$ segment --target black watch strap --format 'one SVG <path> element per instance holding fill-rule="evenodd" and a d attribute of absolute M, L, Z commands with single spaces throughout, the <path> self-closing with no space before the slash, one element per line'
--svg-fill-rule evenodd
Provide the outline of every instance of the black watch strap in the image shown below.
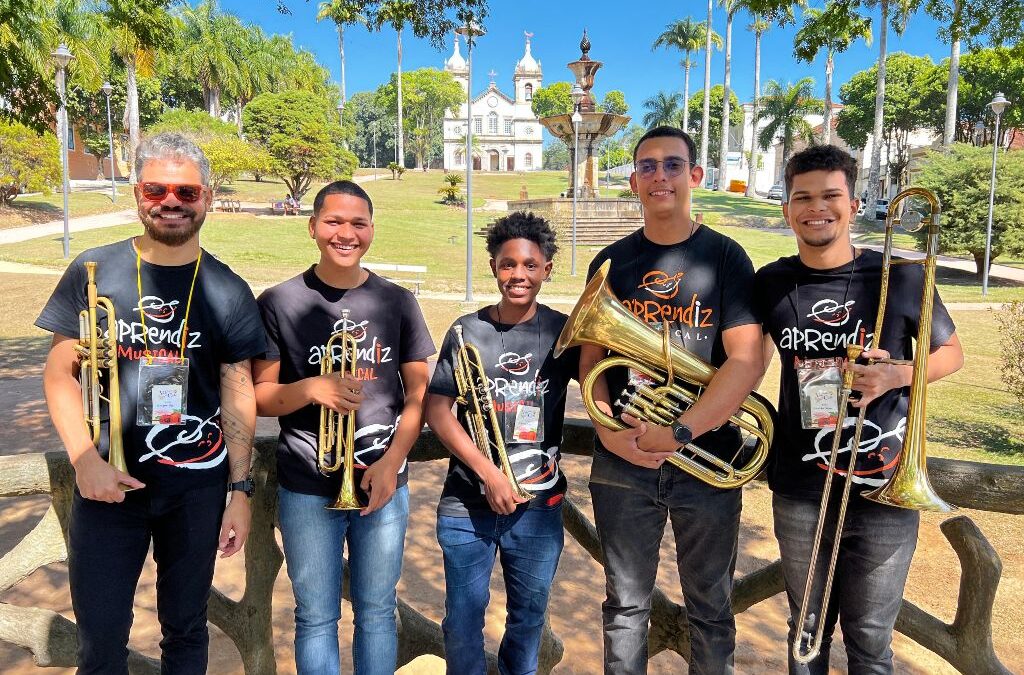
<path fill-rule="evenodd" d="M 229 483 L 227 488 L 229 492 L 234 491 L 238 491 L 243 492 L 246 496 L 251 498 L 253 496 L 255 489 L 254 481 L 250 478 L 240 481 Z"/>
<path fill-rule="evenodd" d="M 693 439 L 692 430 L 686 425 L 677 421 L 672 423 L 671 427 L 674 439 L 682 446 L 689 444 Z"/>

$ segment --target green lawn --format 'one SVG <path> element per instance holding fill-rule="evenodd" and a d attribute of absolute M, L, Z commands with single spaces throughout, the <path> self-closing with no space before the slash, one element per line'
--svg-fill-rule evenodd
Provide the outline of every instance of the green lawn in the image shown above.
<path fill-rule="evenodd" d="M 16 198 L 10 208 L 0 208 L 0 230 L 59 220 L 63 218 L 63 197 L 60 192 L 49 193 Z M 109 190 L 105 191 L 71 192 L 69 196 L 69 209 L 71 217 L 87 216 L 136 208 L 131 188 L 124 184 L 117 184 L 118 198 L 116 202 L 111 202 Z"/>

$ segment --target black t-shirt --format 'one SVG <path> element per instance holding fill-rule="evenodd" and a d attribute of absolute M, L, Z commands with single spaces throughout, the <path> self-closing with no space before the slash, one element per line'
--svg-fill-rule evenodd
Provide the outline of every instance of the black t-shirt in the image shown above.
<path fill-rule="evenodd" d="M 638 319 L 662 331 L 662 321 L 669 321 L 672 340 L 706 362 L 718 368 L 727 358 L 722 341 L 722 332 L 730 328 L 757 322 L 751 303 L 753 266 L 745 251 L 733 240 L 705 226 L 700 226 L 686 241 L 666 246 L 648 240 L 641 229 L 608 246 L 597 255 L 589 267 L 588 280 L 606 260 L 611 260 L 608 282 L 615 295 Z M 739 436 L 733 427 L 724 426 L 695 440 L 695 445 L 724 456 L 731 456 L 739 445 Z M 624 368 L 614 368 L 605 372 L 614 414 L 621 414 L 620 400 L 626 398 L 620 394 L 635 388 Z M 599 442 L 594 461 L 626 462 L 620 458 L 602 449 Z"/>
<path fill-rule="evenodd" d="M 208 252 L 203 251 L 191 303 L 184 357 L 188 359 L 187 409 L 181 425 L 137 426 L 136 421 L 140 365 L 147 343 L 152 356 L 178 357 L 182 330 L 196 263 L 165 267 L 141 261 L 142 309 L 145 313 L 145 332 L 141 321 L 135 250 L 130 239 L 82 252 L 68 267 L 36 322 L 37 327 L 66 336 L 79 336 L 79 312 L 87 308 L 87 275 L 83 262 L 96 261 L 98 294 L 111 298 L 115 311 L 123 438 L 129 473 L 146 484 L 154 493 L 174 493 L 228 479 L 227 448 L 220 428 L 220 364 L 241 362 L 265 351 L 264 333 L 252 293 L 246 282 Z M 105 422 L 99 451 L 106 456 L 108 441 Z M 108 331 L 106 318 L 101 310 L 101 330 Z M 106 395 L 107 384 L 105 375 L 100 379 Z M 107 420 L 105 403 L 102 418 Z"/>
<path fill-rule="evenodd" d="M 288 384 L 320 374 L 325 346 L 332 333 L 341 329 L 341 310 L 350 309 L 348 328 L 357 343 L 357 378 L 363 382 L 363 403 L 356 413 L 355 458 L 357 492 L 365 499 L 358 487 L 361 471 L 384 455 L 389 447 L 404 407 L 405 395 L 400 372 L 400 364 L 424 359 L 433 354 L 435 349 L 419 307 L 411 292 L 370 272 L 364 283 L 352 289 L 335 288 L 321 281 L 313 266 L 303 273 L 267 290 L 257 299 L 266 329 L 268 347 L 264 359 L 280 362 L 279 383 Z M 277 456 L 279 483 L 291 492 L 335 497 L 340 487 L 341 471 L 325 477 L 317 469 L 317 446 L 321 406 L 309 405 L 279 418 L 281 429 Z M 333 350 L 335 370 L 341 367 L 341 347 L 336 344 Z M 403 464 L 398 479 L 399 487 L 407 482 L 407 464 Z"/>
<path fill-rule="evenodd" d="M 556 360 L 553 354 L 554 345 L 568 317 L 544 305 L 538 305 L 536 313 L 527 321 L 517 324 L 500 324 L 490 318 L 489 307 L 461 317 L 452 325 L 462 325 L 465 344 L 476 346 L 480 353 L 510 462 L 520 485 L 533 495 L 528 507 L 541 505 L 566 491 L 566 479 L 559 466 L 567 386 L 578 373 L 579 353 L 577 349 L 569 350 Z M 481 482 L 474 472 L 452 455 L 438 510 L 440 515 L 465 516 L 471 511 L 490 510 Z M 430 393 L 457 398 L 459 394 L 454 374 L 458 344 L 454 330 L 450 329 L 446 335 L 429 388 Z M 540 408 L 537 425 L 516 427 L 528 417 L 529 409 L 518 412 L 525 406 Z M 466 408 L 459 404 L 455 414 L 466 429 Z M 542 431 L 543 436 L 531 441 L 530 430 Z"/>
<path fill-rule="evenodd" d="M 858 344 L 871 349 L 875 344 L 875 328 L 880 296 L 882 254 L 865 249 L 854 261 L 835 269 L 817 270 L 805 266 L 797 256 L 782 258 L 760 269 L 755 278 L 755 303 L 766 333 L 770 334 L 778 350 L 782 367 L 779 400 L 779 422 L 775 430 L 773 456 L 769 469 L 769 487 L 782 495 L 798 498 L 820 498 L 834 436 L 834 424 L 820 429 L 803 429 L 796 360 L 845 358 L 847 344 Z M 891 476 L 902 449 L 910 387 L 891 390 L 868 405 L 853 483 L 855 493 L 880 486 Z M 879 348 L 887 350 L 894 359 L 912 359 L 914 339 L 918 332 L 924 273 L 920 265 L 894 265 L 891 269 L 889 292 Z M 932 321 L 931 348 L 945 344 L 956 329 L 936 291 Z M 844 472 L 849 460 L 848 448 L 858 410 L 849 407 L 844 423 L 845 446 L 841 446 L 838 461 Z"/>

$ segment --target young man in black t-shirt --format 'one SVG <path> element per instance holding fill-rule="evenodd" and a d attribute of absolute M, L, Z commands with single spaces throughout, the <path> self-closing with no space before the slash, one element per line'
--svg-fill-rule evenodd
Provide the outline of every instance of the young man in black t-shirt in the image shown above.
<path fill-rule="evenodd" d="M 647 639 L 651 599 L 666 520 L 670 517 L 675 537 L 680 579 L 688 613 L 691 641 L 690 672 L 731 673 L 736 632 L 730 605 L 741 505 L 741 490 L 712 487 L 664 460 L 689 441 L 716 454 L 732 455 L 740 440 L 730 426 L 713 433 L 749 395 L 761 370 L 760 331 L 750 304 L 753 269 L 749 258 L 736 242 L 692 220 L 690 212 L 691 190 L 702 182 L 703 170 L 693 162 L 694 144 L 688 135 L 675 127 L 658 127 L 647 132 L 636 145 L 631 186 L 644 206 L 644 227 L 601 251 L 590 266 L 591 277 L 606 260 L 612 262 L 607 281 L 618 298 L 641 320 L 660 329 L 667 320 L 672 340 L 719 369 L 700 399 L 671 426 L 647 425 L 625 414 L 620 417 L 629 427 L 616 432 L 595 424 L 597 435 L 590 485 L 597 527 L 606 561 L 607 597 L 603 605 L 605 673 L 635 674 L 647 672 Z M 606 414 L 619 414 L 621 395 L 643 381 L 635 374 L 612 368 L 594 386 L 595 399 Z M 597 346 L 584 345 L 579 372 L 582 379 L 608 353 Z"/>
<path fill-rule="evenodd" d="M 446 336 L 429 389 L 426 420 L 453 454 L 438 509 L 437 534 L 444 556 L 446 588 L 446 614 L 443 625 L 448 673 L 461 675 L 486 672 L 483 633 L 490 579 L 496 553 L 500 553 L 506 586 L 508 615 L 498 657 L 500 672 L 528 674 L 536 671 L 547 600 L 563 543 L 561 509 L 567 482 L 559 465 L 567 385 L 576 375 L 578 355 L 571 352 L 555 359 L 553 349 L 567 316 L 535 301 L 551 270 L 556 237 L 544 219 L 517 211 L 493 223 L 486 236 L 491 268 L 502 296 L 500 302 L 459 318 Z M 463 343 L 478 349 L 498 428 L 486 421 L 487 439 L 471 436 L 468 417 L 474 410 L 462 400 L 456 377 L 460 329 Z M 502 441 L 514 479 L 528 498 L 516 495 L 510 477 L 501 471 L 493 445 Z M 479 370 L 472 369 L 469 378 L 478 380 Z M 477 445 L 490 446 L 485 455 Z"/>
<path fill-rule="evenodd" d="M 249 359 L 265 350 L 263 331 L 251 290 L 241 278 L 200 247 L 198 235 L 210 203 L 209 165 L 200 148 L 179 135 L 161 134 L 142 142 L 137 151 L 135 196 L 144 230 L 142 235 L 83 252 L 70 264 L 35 324 L 54 334 L 44 373 L 44 391 L 52 420 L 74 466 L 76 482 L 68 538 L 70 588 L 78 631 L 78 673 L 127 675 L 128 642 L 136 586 L 151 543 L 157 567 L 157 609 L 162 632 L 161 657 L 163 672 L 205 674 L 208 658 L 207 605 L 218 547 L 226 558 L 241 549 L 250 528 L 250 456 L 255 424 L 255 407 Z M 104 460 L 109 448 L 109 407 L 102 403 L 100 445 L 96 448 L 83 420 L 83 399 L 78 377 L 79 313 L 88 306 L 88 263 L 96 263 L 96 291 L 113 303 L 115 322 L 100 309 L 98 329 L 115 343 L 126 473 L 113 468 Z M 110 396 L 110 381 L 105 370 L 101 380 L 102 396 Z M 225 508 L 226 487 L 232 497 Z"/>
<path fill-rule="evenodd" d="M 409 508 L 406 458 L 419 434 L 428 375 L 426 359 L 435 351 L 421 312 L 411 292 L 363 268 L 359 264 L 374 239 L 373 207 L 367 192 L 351 181 L 336 181 L 322 188 L 315 198 L 308 231 L 320 250 L 320 261 L 301 274 L 264 292 L 258 299 L 267 333 L 268 352 L 253 363 L 259 414 L 279 417 L 281 426 L 278 450 L 279 514 L 288 572 L 296 601 L 295 659 L 299 674 L 339 673 L 338 628 L 346 541 L 354 616 L 353 664 L 356 675 L 393 674 L 397 661 L 396 588 L 400 576 Z M 343 414 L 355 410 L 354 457 L 356 495 L 366 507 L 360 510 L 327 510 L 340 492 L 342 469 L 323 476 L 318 467 L 318 433 L 322 406 Z M 342 347 L 336 344 L 326 353 L 329 336 L 345 327 L 356 342 L 356 376 L 341 375 Z M 336 372 L 321 375 L 321 360 L 333 358 Z M 349 310 L 347 322 L 341 310 Z"/>
<path fill-rule="evenodd" d="M 917 539 L 919 512 L 879 504 L 860 497 L 860 493 L 885 484 L 900 458 L 906 422 L 912 366 L 884 364 L 852 365 L 845 362 L 847 344 L 863 345 L 865 358 L 911 359 L 918 330 L 924 273 L 920 265 L 892 265 L 881 337 L 874 333 L 880 297 L 882 254 L 852 247 L 849 228 L 860 202 L 852 196 L 857 171 L 854 159 L 834 146 L 816 146 L 794 155 L 785 169 L 786 192 L 783 213 L 796 236 L 799 253 L 762 267 L 755 277 L 755 304 L 764 327 L 765 365 L 778 347 L 782 369 L 774 454 L 769 473 L 776 536 L 779 541 L 790 608 L 789 673 L 827 674 L 832 631 L 839 618 L 851 673 L 893 673 L 891 637 Z M 806 626 L 794 626 L 800 611 L 835 429 L 841 416 L 845 446 L 840 446 L 839 464 L 821 546 Z M 955 328 L 936 291 L 927 378 L 932 382 L 961 368 L 963 356 Z M 857 409 L 867 407 L 840 545 L 835 581 L 826 611 L 822 612 L 824 581 L 836 530 L 837 512 Z M 808 643 L 823 619 L 826 623 L 821 654 L 805 666 L 794 661 L 791 647 L 799 634 Z M 860 396 L 848 412 L 837 410 L 842 370 L 852 367 L 855 377 L 853 388 Z"/>

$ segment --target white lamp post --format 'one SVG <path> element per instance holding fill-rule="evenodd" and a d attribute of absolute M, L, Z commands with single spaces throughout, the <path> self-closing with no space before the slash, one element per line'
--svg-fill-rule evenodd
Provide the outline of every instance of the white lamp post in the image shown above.
<path fill-rule="evenodd" d="M 484 29 L 471 18 L 466 24 L 457 28 L 456 32 L 465 38 L 467 46 L 467 106 L 466 129 L 466 207 L 467 213 L 466 236 L 466 284 L 465 301 L 470 303 L 473 299 L 472 276 L 472 249 L 473 245 L 472 212 L 472 195 L 471 191 L 472 173 L 472 54 L 475 38 L 485 34 Z"/>
<path fill-rule="evenodd" d="M 115 164 L 114 163 L 114 149 L 112 135 L 111 110 L 110 107 L 110 98 L 113 88 L 109 82 L 104 82 L 101 89 L 106 98 L 106 105 L 108 121 L 108 137 L 110 165 L 111 193 L 112 202 L 116 202 Z"/>
<path fill-rule="evenodd" d="M 1010 104 L 1002 92 L 998 92 L 988 105 L 992 110 L 995 116 L 995 127 L 993 141 L 993 153 L 991 171 L 989 207 L 986 234 L 986 242 L 983 275 L 983 285 L 982 290 L 983 296 L 987 295 L 991 249 L 991 241 L 994 206 L 994 197 L 996 182 L 996 163 L 998 154 L 1000 121 L 1001 115 Z"/>
<path fill-rule="evenodd" d="M 582 117 L 579 110 L 581 103 L 585 96 L 584 91 L 577 82 L 572 88 L 571 94 L 574 105 L 574 111 L 571 118 L 574 131 L 573 180 L 572 226 L 571 235 L 571 276 L 576 276 L 577 270 L 576 240 L 577 224 L 577 203 L 579 187 L 579 159 L 578 155 L 579 127 L 582 121 Z"/>
<path fill-rule="evenodd" d="M 69 131 L 65 95 L 65 82 L 66 68 L 74 57 L 65 44 L 61 44 L 51 55 L 57 67 L 56 78 L 56 84 L 59 98 L 58 121 L 58 132 L 61 139 L 61 156 L 63 168 L 62 182 L 63 202 L 63 255 L 66 260 L 70 255 L 69 208 L 68 135 Z"/>

